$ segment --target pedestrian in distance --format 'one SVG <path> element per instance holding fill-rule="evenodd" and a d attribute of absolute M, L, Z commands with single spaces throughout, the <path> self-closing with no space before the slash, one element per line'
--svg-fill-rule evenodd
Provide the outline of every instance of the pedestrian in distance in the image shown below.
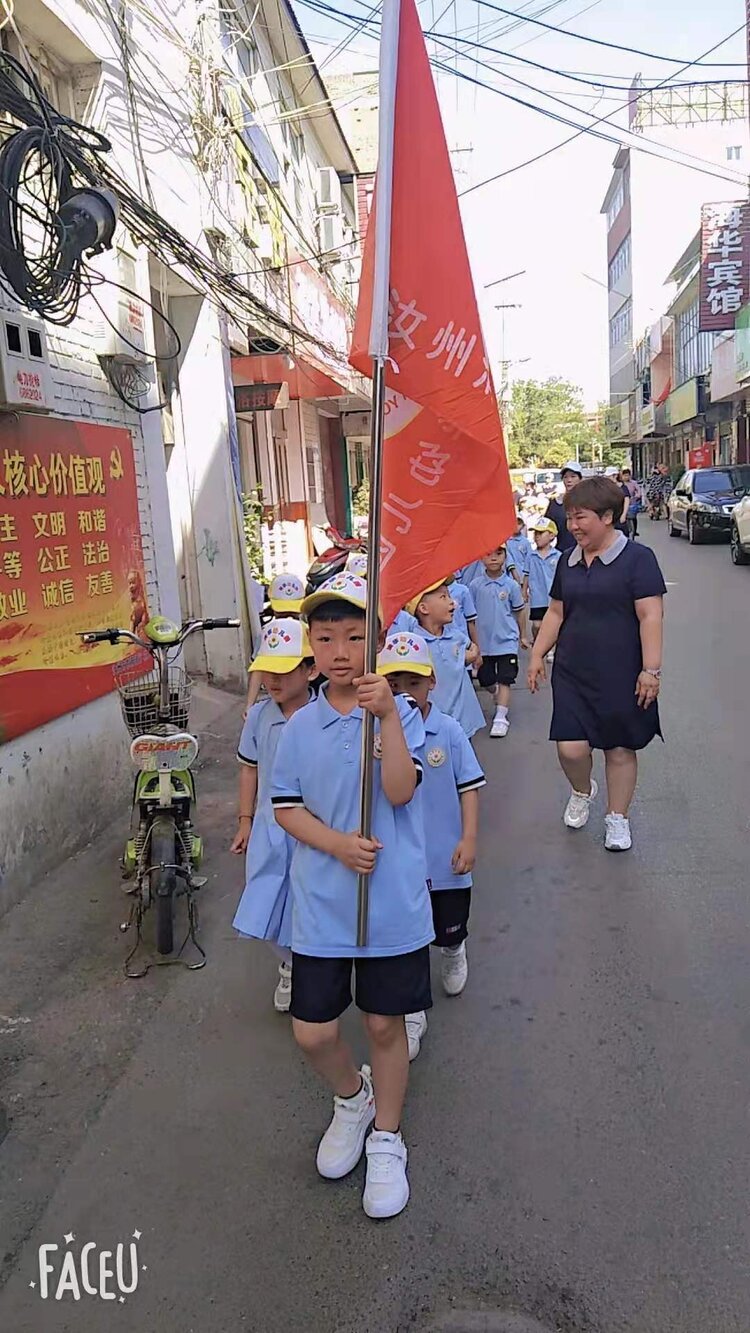
<path fill-rule="evenodd" d="M 423 780 L 420 795 L 424 818 L 427 867 L 436 947 L 440 947 L 442 980 L 445 994 L 453 997 L 462 993 L 468 980 L 467 938 L 472 886 L 472 873 L 476 859 L 480 787 L 485 786 L 485 777 L 468 738 L 456 720 L 441 712 L 430 700 L 436 681 L 427 641 L 415 634 L 399 633 L 388 638 L 379 658 L 378 671 L 385 676 L 395 695 L 410 697 L 418 706 L 425 727 L 425 743 L 422 755 Z M 410 1061 L 417 1057 L 427 1026 L 427 1013 L 421 1011 L 405 1016 Z"/>
<path fill-rule="evenodd" d="M 272 578 L 268 591 L 268 604 L 272 613 L 271 619 L 279 617 L 298 619 L 304 593 L 304 585 L 299 577 L 290 573 L 281 573 Z M 249 711 L 258 699 L 263 681 L 262 672 L 254 671 L 252 665 L 249 669 L 249 683 L 244 717 L 247 717 Z"/>
<path fill-rule="evenodd" d="M 289 719 L 309 702 L 315 665 L 306 628 L 298 619 L 278 618 L 263 627 L 259 652 L 249 670 L 262 681 L 267 695 L 251 707 L 245 718 L 237 754 L 240 766 L 238 827 L 230 849 L 235 855 L 246 854 L 246 884 L 234 918 L 234 925 L 243 937 L 269 941 L 279 958 L 279 976 L 273 1000 L 277 1012 L 289 1012 L 291 997 L 292 953 L 290 878 L 293 842 L 276 822 L 270 798 L 273 763 L 280 736 Z"/>
<path fill-rule="evenodd" d="M 633 845 L 628 813 L 637 782 L 637 752 L 661 733 L 657 700 L 661 682 L 664 579 L 652 550 L 630 541 L 616 528 L 623 497 L 615 482 L 598 475 L 582 482 L 564 498 L 576 548 L 559 561 L 550 592 L 550 602 L 535 643 L 528 671 L 528 687 L 535 692 L 544 676 L 544 655 L 556 648 L 552 677 L 553 711 L 550 738 L 557 742 L 559 761 L 572 787 L 563 820 L 571 830 L 585 827 L 598 787 L 592 776 L 592 751 L 604 750 L 607 791 L 605 847 L 611 851 L 626 851 Z"/>
<path fill-rule="evenodd" d="M 317 698 L 290 720 L 278 745 L 272 785 L 272 802 L 279 825 L 296 841 L 291 873 L 293 902 L 292 939 L 293 959 L 291 1011 L 296 1042 L 334 1094 L 333 1117 L 317 1151 L 317 1170 L 326 1179 L 338 1179 L 353 1171 L 365 1150 L 368 1164 L 362 1205 L 368 1217 L 381 1218 L 397 1215 L 408 1204 L 407 1152 L 401 1130 L 409 1064 L 404 1015 L 431 1008 L 429 946 L 434 936 L 428 888 L 421 803 L 413 799 L 423 773 L 419 757 L 426 741 L 420 711 L 406 698 L 395 699 L 384 677 L 365 673 L 366 581 L 343 572 L 327 581 L 302 603 L 316 664 L 327 679 Z M 372 837 L 360 836 L 360 759 L 364 711 L 375 717 Z M 362 1012 L 370 1050 L 370 1063 L 357 1068 L 340 1029 L 340 1018 L 352 1001 L 352 971 L 357 1005 Z M 357 945 L 357 875 L 370 876 L 367 944 Z"/>
<path fill-rule="evenodd" d="M 524 517 L 519 514 L 516 519 L 516 533 L 508 538 L 505 544 L 508 571 L 518 582 L 526 600 L 528 593 L 528 585 L 529 563 L 533 548 L 532 544 L 527 535 Z"/>
<path fill-rule="evenodd" d="M 524 649 L 529 646 L 522 634 L 525 606 L 523 594 L 517 582 L 505 569 L 505 548 L 500 546 L 483 557 L 484 573 L 471 584 L 471 590 L 477 609 L 477 629 L 482 662 L 478 675 L 480 685 L 490 691 L 496 708 L 489 732 L 492 738 L 506 737 L 510 726 L 509 711 L 512 686 L 517 679 L 519 642 Z"/>
<path fill-rule="evenodd" d="M 562 553 L 573 550 L 575 546 L 575 541 L 567 526 L 567 516 L 564 501 L 555 496 L 550 501 L 544 514 L 555 523 L 557 530 L 557 549 Z M 570 460 L 561 470 L 561 479 L 566 495 L 579 483 L 583 475 L 581 466 L 574 460 Z"/>
<path fill-rule="evenodd" d="M 485 719 L 466 667 L 478 666 L 481 650 L 465 635 L 455 630 L 453 625 L 454 607 L 447 580 L 442 580 L 426 590 L 408 604 L 406 610 L 415 617 L 418 625 L 417 632 L 427 641 L 434 667 L 436 683 L 432 700 L 438 708 L 457 720 L 469 738 L 484 727 Z"/>
<path fill-rule="evenodd" d="M 553 520 L 540 516 L 531 527 L 536 544 L 529 561 L 529 588 L 530 618 L 534 643 L 549 605 L 550 589 L 561 554 L 555 545 L 557 530 Z"/>
<path fill-rule="evenodd" d="M 637 482 L 633 479 L 631 469 L 623 468 L 620 475 L 621 480 L 620 484 L 623 495 L 628 499 L 628 505 L 626 517 L 627 534 L 635 540 L 638 535 L 638 515 L 642 506 L 642 499 L 641 490 Z"/>

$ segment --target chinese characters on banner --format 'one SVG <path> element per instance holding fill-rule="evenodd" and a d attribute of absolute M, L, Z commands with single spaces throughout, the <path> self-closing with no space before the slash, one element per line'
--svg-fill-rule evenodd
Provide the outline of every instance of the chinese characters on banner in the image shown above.
<path fill-rule="evenodd" d="M 425 44 L 414 0 L 401 0 L 394 119 L 391 243 L 389 282 L 387 389 L 383 474 L 381 567 L 381 599 L 386 625 L 412 596 L 498 545 L 515 529 L 515 515 L 498 406 L 482 334 L 453 175 Z M 366 235 L 360 296 L 350 361 L 365 376 L 372 373 L 369 349 L 378 193 L 377 185 L 372 219 Z"/>
<path fill-rule="evenodd" d="M 77 631 L 109 627 L 142 628 L 147 616 L 144 572 L 131 435 L 127 430 L 24 415 L 0 420 L 0 742 L 15 737 L 112 690 L 114 666 L 129 650 L 107 645 L 90 648 L 82 645 Z"/>
<path fill-rule="evenodd" d="M 750 203 L 732 203 L 706 204 L 702 206 L 701 232 L 700 312 L 699 331 L 717 331 L 734 329 L 736 315 L 750 297 Z"/>

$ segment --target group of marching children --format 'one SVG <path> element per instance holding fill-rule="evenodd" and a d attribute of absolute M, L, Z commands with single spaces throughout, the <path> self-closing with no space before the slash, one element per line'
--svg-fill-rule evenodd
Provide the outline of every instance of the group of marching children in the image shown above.
<path fill-rule="evenodd" d="M 238 826 L 231 851 L 246 854 L 246 884 L 233 922 L 241 936 L 267 941 L 280 961 L 274 1007 L 291 1014 L 296 1042 L 333 1093 L 333 1116 L 317 1150 L 317 1170 L 326 1179 L 344 1178 L 367 1155 L 363 1208 L 369 1218 L 395 1217 L 408 1203 L 407 1152 L 400 1126 L 410 1063 L 418 1054 L 431 1006 L 430 945 L 439 948 L 443 989 L 448 996 L 460 996 L 468 980 L 467 937 L 478 829 L 479 790 L 486 782 L 470 740 L 485 724 L 474 683 L 490 690 L 496 707 L 489 735 L 506 736 L 511 686 L 517 677 L 519 643 L 525 645 L 527 609 L 535 628 L 547 604 L 556 560 L 553 523 L 539 519 L 533 547 L 522 531 L 457 576 L 429 587 L 405 608 L 382 641 L 376 674 L 365 674 L 366 565 L 363 556 L 351 556 L 347 567 L 306 597 L 302 582 L 290 573 L 276 577 L 268 591 L 273 618 L 263 626 L 259 651 L 250 668 L 248 705 L 238 749 L 240 768 Z M 359 835 L 361 732 L 365 711 L 374 716 L 372 837 Z M 369 1061 L 358 1068 L 340 1030 L 340 1019 L 353 1000 L 362 1013 L 369 1049 Z M 358 946 L 358 876 L 370 879 L 367 943 Z"/>

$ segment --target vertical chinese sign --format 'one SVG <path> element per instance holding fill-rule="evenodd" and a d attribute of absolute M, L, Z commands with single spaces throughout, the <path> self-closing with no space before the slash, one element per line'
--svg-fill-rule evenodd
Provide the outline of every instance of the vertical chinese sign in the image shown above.
<path fill-rule="evenodd" d="M 141 629 L 146 617 L 145 581 L 131 435 L 123 429 L 23 415 L 0 420 L 0 741 L 9 740 L 111 691 L 114 683 L 113 667 L 129 650 L 106 645 L 92 649 L 82 645 L 77 631 L 114 626 Z"/>
<path fill-rule="evenodd" d="M 736 314 L 750 298 L 750 205 L 746 202 L 706 204 L 702 207 L 701 222 L 700 318 L 699 323 L 700 331 L 718 331 L 734 329 Z"/>

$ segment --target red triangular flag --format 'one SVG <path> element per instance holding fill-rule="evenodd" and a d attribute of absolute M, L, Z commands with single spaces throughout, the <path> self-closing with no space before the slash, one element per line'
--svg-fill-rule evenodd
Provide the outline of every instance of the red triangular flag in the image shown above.
<path fill-rule="evenodd" d="M 352 365 L 366 376 L 372 374 L 373 335 L 373 281 L 378 279 L 376 252 L 377 209 L 390 185 L 390 259 L 388 275 L 388 357 L 383 478 L 380 600 L 387 625 L 411 597 L 501 543 L 515 528 L 515 514 L 499 412 L 482 334 L 450 160 L 424 40 L 414 0 L 385 0 L 399 7 L 397 56 L 392 104 L 392 175 L 389 181 L 382 138 L 376 193 L 366 239 L 359 303 L 350 358 Z"/>

